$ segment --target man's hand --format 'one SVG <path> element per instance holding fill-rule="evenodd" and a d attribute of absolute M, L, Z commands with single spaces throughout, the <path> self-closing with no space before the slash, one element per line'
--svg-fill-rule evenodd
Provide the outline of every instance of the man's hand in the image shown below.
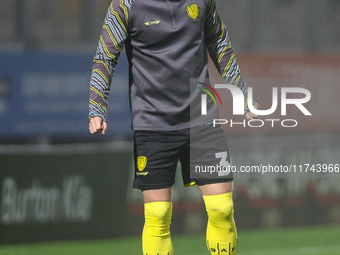
<path fill-rule="evenodd" d="M 107 124 L 102 118 L 98 117 L 93 117 L 89 122 L 89 130 L 91 134 L 95 134 L 100 132 L 104 135 L 107 129 Z"/>
<path fill-rule="evenodd" d="M 245 116 L 246 116 L 246 118 L 247 120 L 256 119 L 258 118 L 258 115 L 255 114 L 250 111 L 248 111 Z M 257 109 L 258 109 L 258 104 L 254 105 L 254 108 Z"/>

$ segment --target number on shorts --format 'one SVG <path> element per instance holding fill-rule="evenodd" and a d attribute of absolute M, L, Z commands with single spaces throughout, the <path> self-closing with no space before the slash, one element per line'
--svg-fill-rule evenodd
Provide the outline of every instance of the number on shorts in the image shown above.
<path fill-rule="evenodd" d="M 220 158 L 219 166 L 221 166 L 220 172 L 219 170 L 218 172 L 218 176 L 225 176 L 229 175 L 230 171 L 230 164 L 228 160 L 227 161 L 228 156 L 228 152 L 224 151 L 224 152 L 215 153 L 215 157 L 218 159 Z"/>

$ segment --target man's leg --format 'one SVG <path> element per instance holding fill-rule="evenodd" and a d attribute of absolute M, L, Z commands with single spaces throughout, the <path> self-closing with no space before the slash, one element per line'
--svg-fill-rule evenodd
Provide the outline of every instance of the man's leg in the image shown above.
<path fill-rule="evenodd" d="M 232 192 L 232 182 L 227 182 L 223 183 L 210 184 L 202 185 L 198 185 L 202 193 L 204 201 L 208 216 L 207 233 L 206 231 L 207 245 L 208 249 L 212 255 L 219 254 L 229 254 L 233 255 L 236 254 L 237 236 L 236 226 L 233 215 L 234 213 L 233 207 Z"/>
<path fill-rule="evenodd" d="M 173 255 L 173 248 L 170 235 L 170 226 L 172 213 L 171 192 L 171 188 L 163 188 L 165 189 L 147 190 L 143 190 L 144 204 L 144 210 L 145 222 L 142 235 L 143 255 Z"/>

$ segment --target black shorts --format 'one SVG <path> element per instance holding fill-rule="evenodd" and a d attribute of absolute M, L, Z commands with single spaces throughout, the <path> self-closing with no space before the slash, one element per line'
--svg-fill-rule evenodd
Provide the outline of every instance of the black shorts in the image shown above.
<path fill-rule="evenodd" d="M 175 182 L 175 175 L 178 162 L 180 162 L 183 181 L 185 186 L 199 185 L 226 182 L 232 181 L 233 177 L 232 172 L 228 171 L 228 166 L 230 166 L 230 154 L 224 133 L 221 127 L 214 127 L 210 124 L 199 126 L 194 128 L 175 131 L 134 131 L 134 138 L 135 175 L 133 187 L 143 190 L 167 188 L 172 186 Z"/>

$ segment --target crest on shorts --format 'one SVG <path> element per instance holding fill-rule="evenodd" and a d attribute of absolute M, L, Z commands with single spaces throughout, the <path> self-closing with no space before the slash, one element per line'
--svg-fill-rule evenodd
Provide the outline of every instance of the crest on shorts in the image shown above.
<path fill-rule="evenodd" d="M 186 8 L 187 13 L 189 16 L 190 17 L 195 20 L 198 18 L 199 14 L 199 5 L 197 4 L 190 4 L 192 5 L 188 5 Z"/>
<path fill-rule="evenodd" d="M 137 159 L 137 168 L 139 171 L 143 171 L 145 168 L 147 164 L 147 158 L 144 156 L 139 156 Z"/>

